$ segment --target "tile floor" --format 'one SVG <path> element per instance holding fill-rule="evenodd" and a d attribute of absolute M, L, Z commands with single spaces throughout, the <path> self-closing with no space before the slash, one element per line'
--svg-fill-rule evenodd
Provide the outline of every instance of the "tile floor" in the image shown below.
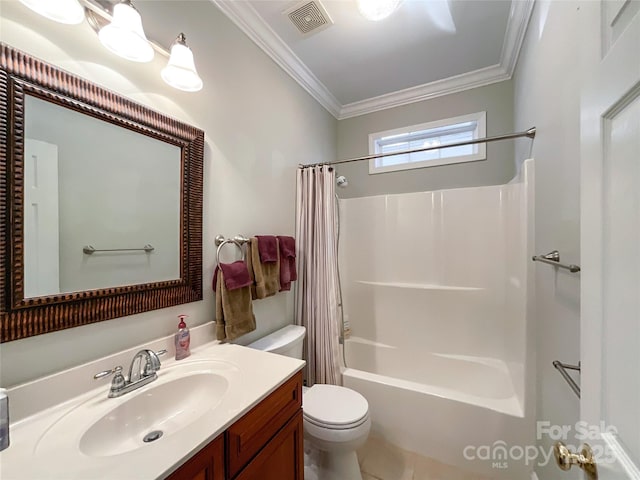
<path fill-rule="evenodd" d="M 370 436 L 366 444 L 357 452 L 361 470 L 363 474 L 363 480 L 491 480 L 490 478 L 469 472 L 408 451 L 403 450 L 375 436 Z"/>

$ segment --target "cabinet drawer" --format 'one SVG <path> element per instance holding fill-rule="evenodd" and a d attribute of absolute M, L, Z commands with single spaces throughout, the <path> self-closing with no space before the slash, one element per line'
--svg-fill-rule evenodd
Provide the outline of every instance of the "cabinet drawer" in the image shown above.
<path fill-rule="evenodd" d="M 299 372 L 265 399 L 229 428 L 226 433 L 226 447 L 227 470 L 229 478 L 233 478 L 269 441 L 288 421 L 302 407 L 302 372 Z"/>

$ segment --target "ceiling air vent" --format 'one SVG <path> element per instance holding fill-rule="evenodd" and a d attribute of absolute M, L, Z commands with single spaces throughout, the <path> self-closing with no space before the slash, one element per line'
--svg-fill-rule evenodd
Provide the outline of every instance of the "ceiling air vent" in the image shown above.
<path fill-rule="evenodd" d="M 332 25 L 333 22 L 322 4 L 316 0 L 309 1 L 305 0 L 284 12 L 300 32 L 304 35 L 309 35 L 320 31 Z"/>

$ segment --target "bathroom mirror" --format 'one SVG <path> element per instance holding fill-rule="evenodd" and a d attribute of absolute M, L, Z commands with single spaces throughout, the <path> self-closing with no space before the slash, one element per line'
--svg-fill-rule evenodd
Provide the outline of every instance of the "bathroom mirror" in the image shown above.
<path fill-rule="evenodd" d="M 204 133 L 199 129 L 175 120 L 0 43 L 0 199 L 0 284 L 3 295 L 0 313 L 2 342 L 202 299 L 202 177 Z"/>

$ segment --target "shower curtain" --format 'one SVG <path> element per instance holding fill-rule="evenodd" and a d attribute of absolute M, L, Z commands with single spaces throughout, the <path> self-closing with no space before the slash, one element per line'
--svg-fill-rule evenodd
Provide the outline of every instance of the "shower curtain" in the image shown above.
<path fill-rule="evenodd" d="M 340 384 L 339 349 L 338 337 L 339 329 L 337 251 L 337 223 L 335 189 L 335 171 L 327 165 L 297 169 L 296 227 L 298 274 L 296 297 L 296 323 L 306 327 L 307 333 L 305 342 L 306 376 L 308 386 L 318 383 Z"/>

